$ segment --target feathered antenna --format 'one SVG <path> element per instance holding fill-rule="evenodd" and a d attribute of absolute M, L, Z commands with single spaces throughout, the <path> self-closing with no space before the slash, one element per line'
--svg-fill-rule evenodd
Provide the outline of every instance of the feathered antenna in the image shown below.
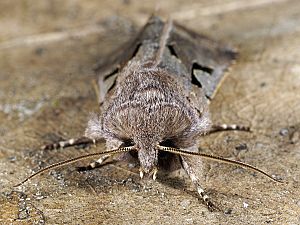
<path fill-rule="evenodd" d="M 120 148 L 107 151 L 102 152 L 98 152 L 85 155 L 70 159 L 56 163 L 55 163 L 44 168 L 29 176 L 22 181 L 13 187 L 17 187 L 21 185 L 34 177 L 40 174 L 56 168 L 59 168 L 64 166 L 70 164 L 80 161 L 84 159 L 92 158 L 93 157 L 103 155 L 111 155 L 128 151 L 135 150 L 133 147 L 124 147 Z"/>
<path fill-rule="evenodd" d="M 185 156 L 197 156 L 208 159 L 216 161 L 239 166 L 244 168 L 254 170 L 252 171 L 258 172 L 262 174 L 275 182 L 284 183 L 283 181 L 278 180 L 274 178 L 270 175 L 263 171 L 251 165 L 237 161 L 224 158 L 207 154 L 196 152 L 192 152 L 181 149 L 170 147 L 166 147 L 158 145 L 158 149 L 162 151 L 168 152 Z"/>

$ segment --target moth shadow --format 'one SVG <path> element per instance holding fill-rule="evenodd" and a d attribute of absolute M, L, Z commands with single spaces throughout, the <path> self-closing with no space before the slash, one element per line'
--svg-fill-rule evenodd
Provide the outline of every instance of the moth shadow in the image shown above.
<path fill-rule="evenodd" d="M 186 177 L 178 176 L 169 176 L 165 175 L 167 176 L 160 176 L 163 178 L 158 179 L 158 183 L 159 182 L 164 185 L 175 189 L 185 193 L 188 194 L 193 197 L 201 200 L 201 199 L 197 193 L 196 189 L 193 189 L 194 186 L 191 183 L 187 182 L 186 181 L 187 178 Z"/>
<path fill-rule="evenodd" d="M 158 182 L 166 186 L 176 189 L 185 190 L 187 187 L 187 185 L 184 179 L 183 178 L 175 177 L 166 177 L 158 179 Z"/>

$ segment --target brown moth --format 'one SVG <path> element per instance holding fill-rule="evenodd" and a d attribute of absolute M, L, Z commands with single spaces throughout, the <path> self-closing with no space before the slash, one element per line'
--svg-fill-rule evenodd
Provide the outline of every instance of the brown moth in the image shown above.
<path fill-rule="evenodd" d="M 155 180 L 158 169 L 168 171 L 182 167 L 194 183 L 199 194 L 211 210 L 213 206 L 200 184 L 202 158 L 210 159 L 246 167 L 261 173 L 276 181 L 273 177 L 258 169 L 247 164 L 210 155 L 199 153 L 198 146 L 201 136 L 217 130 L 241 130 L 248 131 L 248 128 L 234 125 L 230 126 L 213 126 L 209 116 L 208 103 L 213 97 L 224 76 L 225 71 L 236 57 L 236 52 L 230 48 L 222 45 L 204 36 L 195 33 L 171 21 L 163 22 L 160 18 L 152 16 L 134 40 L 120 50 L 120 54 L 114 53 L 101 65 L 96 70 L 99 75 L 99 102 L 102 114 L 93 116 L 88 123 L 85 133 L 86 139 L 71 140 L 45 146 L 46 149 L 73 146 L 78 144 L 95 142 L 100 139 L 105 139 L 108 151 L 90 154 L 54 164 L 41 170 L 25 179 L 22 183 L 42 172 L 84 159 L 96 156 L 102 157 L 85 169 L 95 168 L 111 157 L 121 160 L 128 157 L 136 159 L 140 165 L 140 178 L 152 176 Z"/>

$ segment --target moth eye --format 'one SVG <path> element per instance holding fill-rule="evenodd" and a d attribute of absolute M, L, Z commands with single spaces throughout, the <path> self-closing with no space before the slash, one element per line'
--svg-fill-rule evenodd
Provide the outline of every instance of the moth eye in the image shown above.
<path fill-rule="evenodd" d="M 174 141 L 171 139 L 166 139 L 158 144 L 161 146 L 168 147 L 176 147 Z"/>
<path fill-rule="evenodd" d="M 122 145 L 119 147 L 130 147 L 135 145 L 134 141 L 132 140 L 134 139 L 124 139 Z"/>

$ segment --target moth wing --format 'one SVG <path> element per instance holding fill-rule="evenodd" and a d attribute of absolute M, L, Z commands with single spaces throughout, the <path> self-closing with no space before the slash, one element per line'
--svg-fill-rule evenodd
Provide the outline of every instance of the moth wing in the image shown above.
<path fill-rule="evenodd" d="M 236 57 L 237 53 L 231 48 L 221 44 L 203 35 L 194 32 L 176 23 L 175 22 L 168 41 L 168 46 L 181 61 L 190 73 L 192 83 L 197 85 L 203 89 L 205 95 L 208 99 L 212 99 L 217 89 L 224 77 L 224 73 Z M 152 16 L 134 39 L 110 54 L 105 60 L 98 64 L 96 71 L 99 76 L 98 82 L 100 91 L 99 96 L 99 104 L 103 103 L 106 95 L 114 86 L 119 72 L 127 62 L 131 60 L 136 54 L 143 43 L 148 41 L 159 44 L 160 36 L 165 23 L 158 17 Z"/>
<path fill-rule="evenodd" d="M 236 51 L 233 49 L 209 38 L 205 36 L 192 31 L 179 24 L 175 23 L 168 42 L 169 47 L 174 51 L 173 53 L 179 58 L 186 67 L 192 76 L 192 83 L 197 85 L 203 89 L 205 95 L 208 99 L 212 99 L 224 77 L 224 74 L 227 69 L 234 61 L 237 55 Z"/>
<path fill-rule="evenodd" d="M 131 59 L 134 53 L 134 51 L 137 47 L 137 43 L 131 41 L 131 42 L 126 43 L 126 44 L 110 54 L 96 66 L 95 71 L 98 76 L 98 83 L 99 93 L 98 100 L 100 105 L 103 103 L 108 92 L 115 86 L 116 80 L 118 76 L 118 73 L 123 65 L 129 60 Z"/>
<path fill-rule="evenodd" d="M 99 104 L 103 103 L 106 95 L 114 86 L 116 82 L 118 76 L 118 72 L 136 55 L 140 47 L 144 41 L 150 41 L 154 43 L 158 43 L 159 41 L 160 34 L 165 23 L 158 18 L 160 17 L 152 16 L 141 30 L 134 39 L 130 41 L 126 44 L 110 54 L 106 59 L 101 62 L 96 66 L 95 70 L 98 75 L 99 96 Z"/>

